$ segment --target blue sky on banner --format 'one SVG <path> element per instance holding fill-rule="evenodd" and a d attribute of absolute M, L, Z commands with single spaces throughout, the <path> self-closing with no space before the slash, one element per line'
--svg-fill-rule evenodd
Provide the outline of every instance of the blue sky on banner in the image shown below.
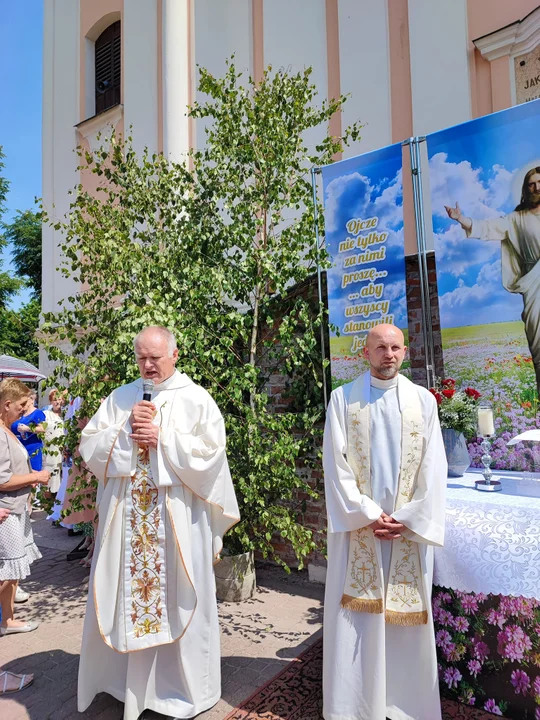
<path fill-rule="evenodd" d="M 351 303 L 347 298 L 350 293 L 355 291 L 362 283 L 342 288 L 343 256 L 351 253 L 338 253 L 340 243 L 349 236 L 346 225 L 350 219 L 378 217 L 377 233 L 388 232 L 386 259 L 373 264 L 379 269 L 383 268 L 389 272 L 385 281 L 384 298 L 390 300 L 390 313 L 395 314 L 395 323 L 401 327 L 407 327 L 404 267 L 402 162 L 402 150 L 399 143 L 382 149 L 322 167 L 326 246 L 334 262 L 332 269 L 328 273 L 328 287 L 330 322 L 342 328 L 346 321 L 343 308 Z"/>
<path fill-rule="evenodd" d="M 536 100 L 432 134 L 427 137 L 429 162 L 429 174 L 442 326 L 447 328 L 519 320 L 523 307 L 521 296 L 507 292 L 502 285 L 500 243 L 466 238 L 458 223 L 449 219 L 443 206 L 458 203 L 464 215 L 478 219 L 485 219 L 502 216 L 513 210 L 519 202 L 523 178 L 527 170 L 540 164 L 540 143 L 538 131 L 540 119 L 540 100 Z"/>

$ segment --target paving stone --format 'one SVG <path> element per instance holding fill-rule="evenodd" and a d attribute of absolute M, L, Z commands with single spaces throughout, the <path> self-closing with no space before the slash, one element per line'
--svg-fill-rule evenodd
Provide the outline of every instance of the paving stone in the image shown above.
<path fill-rule="evenodd" d="M 78 544 L 78 538 L 68 538 L 65 530 L 52 530 L 46 520 L 33 514 L 34 535 L 44 557 L 33 565 L 32 575 L 22 585 L 32 595 L 28 603 L 17 606 L 17 618 L 41 621 L 37 632 L 0 638 L 0 667 L 17 672 L 35 673 L 37 679 L 30 688 L 8 699 L 0 699 L 0 720 L 123 720 L 123 704 L 106 694 L 100 694 L 84 713 L 78 713 L 76 699 L 78 663 L 88 583 L 88 570 L 74 562 L 66 562 L 66 553 Z M 308 583 L 306 574 L 292 573 L 288 577 L 282 570 L 269 566 L 257 566 L 258 587 L 253 599 L 240 604 L 218 603 L 221 630 L 223 698 L 212 708 L 199 716 L 197 720 L 222 720 L 237 705 L 284 668 L 320 635 L 324 587 Z M 145 713 L 139 720 L 172 720 L 156 713 Z"/>

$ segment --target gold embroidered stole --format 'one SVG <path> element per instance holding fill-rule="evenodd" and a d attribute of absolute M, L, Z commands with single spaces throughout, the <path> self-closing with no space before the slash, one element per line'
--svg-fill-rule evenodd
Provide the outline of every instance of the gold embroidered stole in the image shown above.
<path fill-rule="evenodd" d="M 379 542 L 371 528 L 365 527 L 350 533 L 350 539 L 346 581 L 341 604 L 344 608 L 359 612 L 385 613 L 386 622 L 406 626 L 427 624 L 427 612 L 418 544 L 403 537 L 391 541 L 392 547 L 390 570 L 385 599 Z M 402 376 L 398 376 L 397 394 L 401 415 L 401 461 L 397 496 L 394 509 L 397 510 L 412 499 L 416 476 L 422 459 L 423 449 L 423 418 L 419 395 L 413 383 Z M 370 372 L 358 377 L 351 390 L 348 412 L 348 462 L 354 472 L 359 492 L 372 498 L 370 447 Z"/>

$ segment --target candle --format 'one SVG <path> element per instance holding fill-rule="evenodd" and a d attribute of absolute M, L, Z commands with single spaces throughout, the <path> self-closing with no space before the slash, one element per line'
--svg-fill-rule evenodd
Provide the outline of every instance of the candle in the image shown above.
<path fill-rule="evenodd" d="M 478 430 L 480 435 L 485 437 L 494 435 L 494 427 L 493 412 L 491 408 L 487 407 L 478 407 Z"/>

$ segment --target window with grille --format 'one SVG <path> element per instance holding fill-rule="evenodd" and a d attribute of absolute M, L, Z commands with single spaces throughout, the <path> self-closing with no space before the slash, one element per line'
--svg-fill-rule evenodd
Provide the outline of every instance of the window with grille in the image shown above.
<path fill-rule="evenodd" d="M 116 21 L 105 30 L 95 42 L 95 115 L 121 103 L 121 21 Z"/>

